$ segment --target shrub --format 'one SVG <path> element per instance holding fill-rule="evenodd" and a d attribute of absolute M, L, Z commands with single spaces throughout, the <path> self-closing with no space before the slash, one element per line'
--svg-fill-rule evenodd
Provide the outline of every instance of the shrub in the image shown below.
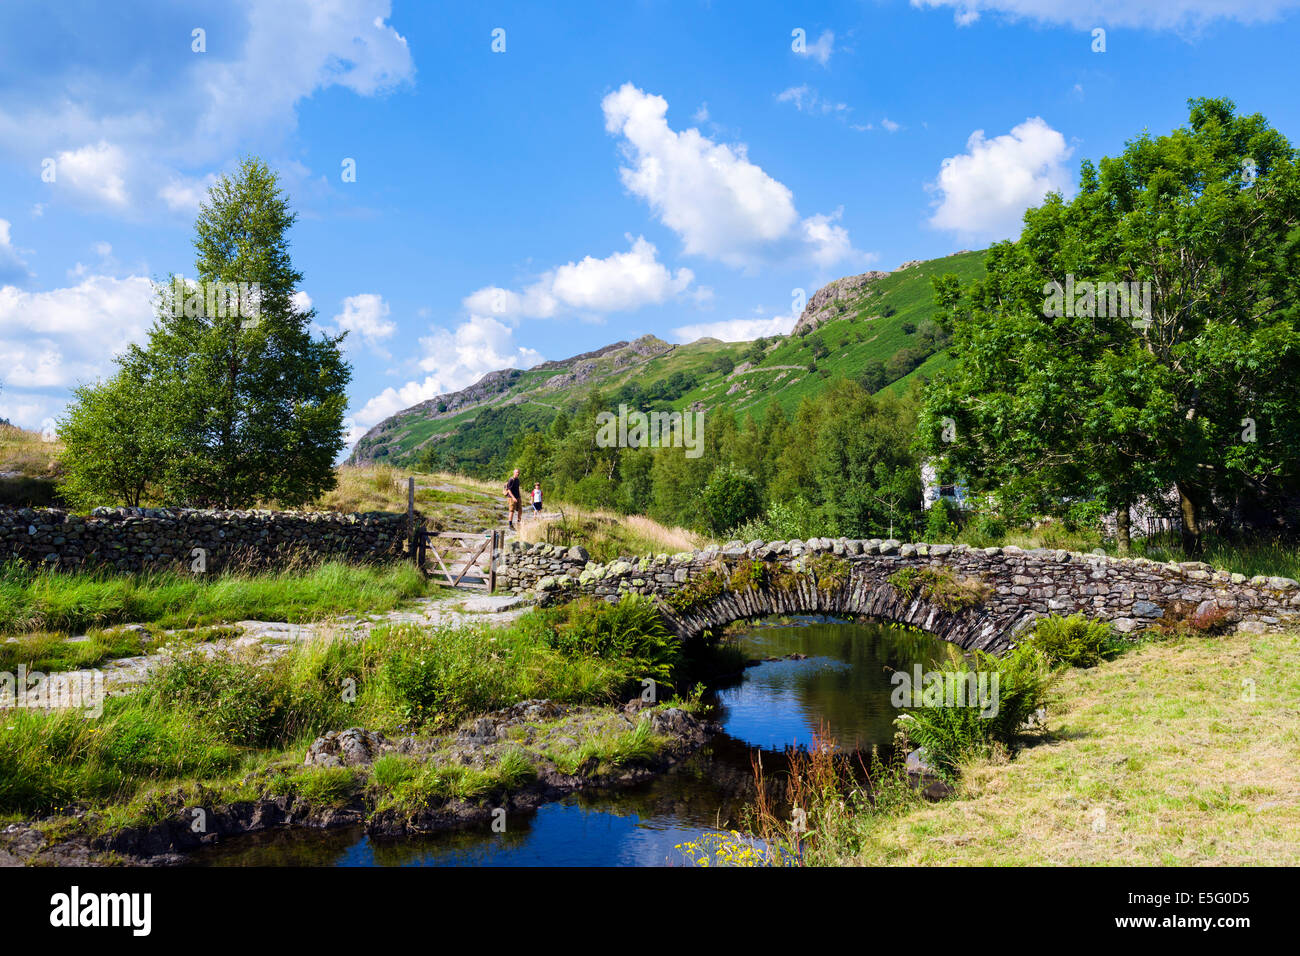
<path fill-rule="evenodd" d="M 730 467 L 719 467 L 711 476 L 705 486 L 702 497 L 704 518 L 709 530 L 718 533 L 745 523 L 761 513 L 760 493 L 758 483 L 751 475 Z"/>
<path fill-rule="evenodd" d="M 951 541 L 958 533 L 957 525 L 952 519 L 949 505 L 942 497 L 932 504 L 927 513 L 924 535 L 926 541 L 935 543 Z"/>
<path fill-rule="evenodd" d="M 830 529 L 824 518 L 804 498 L 797 498 L 792 501 L 772 503 L 760 517 L 753 518 L 727 532 L 732 539 L 773 541 L 804 540 L 813 537 L 830 536 Z"/>
<path fill-rule="evenodd" d="M 1037 621 L 1032 639 L 1032 644 L 1045 654 L 1051 663 L 1081 668 L 1093 667 L 1114 654 L 1117 647 L 1111 626 L 1103 620 L 1090 620 L 1079 612 L 1067 617 L 1056 615 L 1041 618 Z"/>
<path fill-rule="evenodd" d="M 280 735 L 287 715 L 287 693 L 278 679 L 278 668 L 260 666 L 253 661 L 227 654 L 216 654 L 210 657 L 196 649 L 176 655 L 161 668 L 152 683 L 151 690 L 157 701 L 172 703 L 188 710 L 202 723 L 210 728 L 222 739 L 234 744 L 251 745 L 268 743 Z"/>
<path fill-rule="evenodd" d="M 949 706 L 946 698 L 936 706 L 910 707 L 899 720 L 899 725 L 913 742 L 924 748 L 937 771 L 950 780 L 958 774 L 960 764 L 969 759 L 1017 750 L 1031 716 L 1044 706 L 1057 674 L 1044 654 L 1034 646 L 1026 643 L 1000 658 L 975 651 L 975 670 L 966 659 L 944 662 L 938 666 L 945 693 L 950 682 L 957 688 L 981 685 L 978 678 L 982 673 L 991 704 L 990 713 L 978 706 Z"/>
<path fill-rule="evenodd" d="M 649 599 L 639 595 L 628 595 L 616 604 L 593 598 L 582 598 L 543 613 L 549 624 L 551 645 L 569 655 L 589 655 L 608 660 L 629 663 L 629 676 L 648 677 L 660 682 L 669 682 L 681 656 L 680 640 L 669 631 L 657 607 Z"/>
<path fill-rule="evenodd" d="M 958 612 L 978 605 L 988 598 L 989 588 L 983 582 L 972 578 L 958 580 L 951 572 L 938 568 L 906 567 L 896 572 L 888 578 L 888 582 L 909 599 L 918 597 L 951 612 Z"/>

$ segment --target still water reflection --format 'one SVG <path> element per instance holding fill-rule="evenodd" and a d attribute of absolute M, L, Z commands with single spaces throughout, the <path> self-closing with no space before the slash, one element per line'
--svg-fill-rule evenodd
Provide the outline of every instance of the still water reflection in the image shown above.
<path fill-rule="evenodd" d="M 754 797 L 752 761 L 757 750 L 769 775 L 780 770 L 787 746 L 807 746 L 821 727 L 845 749 L 887 748 L 893 737 L 894 708 L 890 704 L 890 670 L 932 665 L 949 651 L 937 638 L 878 625 L 807 617 L 784 622 L 755 624 L 740 642 L 747 652 L 765 661 L 706 694 L 724 731 L 675 770 L 634 788 L 610 793 L 572 795 L 541 807 L 525 821 L 512 817 L 509 833 L 492 834 L 487 827 L 415 840 L 374 841 L 358 829 L 323 833 L 288 831 L 239 837 L 195 855 L 197 865 L 448 866 L 647 866 L 681 864 L 682 856 L 674 847 L 708 829 L 739 826 L 741 809 Z"/>

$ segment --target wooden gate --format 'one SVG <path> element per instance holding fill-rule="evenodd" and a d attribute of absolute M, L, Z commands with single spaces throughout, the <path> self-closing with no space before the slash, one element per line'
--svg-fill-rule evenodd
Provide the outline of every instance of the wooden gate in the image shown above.
<path fill-rule="evenodd" d="M 417 519 L 415 508 L 415 477 L 408 477 L 408 508 L 409 554 L 418 568 L 432 577 L 443 577 L 447 586 L 484 590 L 488 593 L 494 593 L 496 584 L 496 565 L 504 543 L 504 532 L 496 530 L 475 533 L 457 532 L 432 532 L 422 527 L 423 518 Z"/>
<path fill-rule="evenodd" d="M 417 532 L 416 563 L 426 574 L 444 579 L 449 587 L 477 589 L 492 593 L 496 583 L 496 559 L 501 550 L 500 541 L 501 532 L 496 530 L 478 533 L 436 532 L 421 530 Z"/>

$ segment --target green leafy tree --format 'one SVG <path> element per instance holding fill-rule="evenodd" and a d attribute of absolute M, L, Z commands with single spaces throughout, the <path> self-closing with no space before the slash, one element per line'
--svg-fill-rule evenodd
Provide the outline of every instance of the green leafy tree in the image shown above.
<path fill-rule="evenodd" d="M 704 488 L 702 496 L 703 511 L 708 530 L 718 534 L 738 527 L 761 513 L 762 509 L 758 484 L 753 476 L 728 465 L 717 468 L 710 477 Z"/>
<path fill-rule="evenodd" d="M 123 503 L 136 508 L 159 490 L 171 452 L 162 418 L 163 406 L 147 384 L 123 370 L 104 382 L 80 386 L 74 391 L 75 399 L 58 424 L 58 433 L 65 446 L 64 477 L 59 488 L 66 499 L 85 510 L 98 505 Z"/>
<path fill-rule="evenodd" d="M 953 364 L 940 372 L 928 395 L 921 428 L 928 451 L 942 455 L 980 491 L 996 490 L 1004 497 L 1059 511 L 1069 499 L 1097 499 L 1120 515 L 1119 546 L 1128 548 L 1127 509 L 1138 497 L 1177 490 L 1185 551 L 1196 553 L 1207 518 L 1235 522 L 1246 509 L 1262 510 L 1273 519 L 1297 487 L 1297 444 L 1300 440 L 1300 328 L 1296 313 L 1295 234 L 1300 221 L 1300 199 L 1295 150 L 1260 115 L 1238 116 L 1227 99 L 1191 100 L 1189 125 L 1163 137 L 1139 136 L 1117 157 L 1083 164 L 1079 195 L 1068 203 L 1056 194 L 1026 214 L 1022 237 L 991 249 L 985 278 L 962 290 L 952 278 L 936 283 L 943 321 L 953 334 Z"/>
<path fill-rule="evenodd" d="M 350 370 L 339 349 L 343 335 L 314 338 L 309 327 L 315 312 L 297 308 L 292 298 L 303 277 L 290 262 L 288 232 L 295 219 L 272 171 L 259 160 L 251 159 L 213 185 L 196 221 L 197 289 L 170 284 L 159 288 L 159 311 L 145 347 L 132 346 L 120 362 L 135 380 L 145 382 L 162 409 L 160 417 L 170 455 L 163 480 L 168 500 L 203 506 L 238 507 L 269 499 L 293 507 L 314 499 L 335 484 L 334 462 L 344 443 L 343 416 Z M 210 290 L 234 287 L 250 290 L 237 308 Z"/>

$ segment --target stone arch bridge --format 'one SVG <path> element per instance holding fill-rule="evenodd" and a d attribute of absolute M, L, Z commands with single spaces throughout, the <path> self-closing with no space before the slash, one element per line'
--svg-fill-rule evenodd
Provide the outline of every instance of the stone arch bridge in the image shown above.
<path fill-rule="evenodd" d="M 1042 615 L 1078 613 L 1110 621 L 1120 632 L 1134 632 L 1164 621 L 1191 618 L 1204 622 L 1219 620 L 1228 629 L 1262 631 L 1300 624 L 1300 584 L 1288 578 L 1234 575 L 1197 562 L 1167 563 L 1046 549 L 974 548 L 964 545 L 907 544 L 894 540 L 818 539 L 804 541 L 734 542 L 698 551 L 615 560 L 603 565 L 592 562 L 583 548 L 507 543 L 499 573 L 512 593 L 534 592 L 543 603 L 585 594 L 613 600 L 631 592 L 653 596 L 678 635 L 690 640 L 734 621 L 776 614 L 854 615 L 884 622 L 913 625 L 967 649 L 1001 653 L 1014 643 L 1014 636 Z"/>

